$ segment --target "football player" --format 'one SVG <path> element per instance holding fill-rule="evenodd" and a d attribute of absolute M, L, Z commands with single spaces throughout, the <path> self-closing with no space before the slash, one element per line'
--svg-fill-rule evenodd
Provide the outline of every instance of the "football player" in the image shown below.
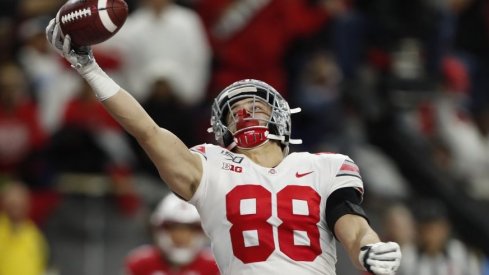
<path fill-rule="evenodd" d="M 150 221 L 152 229 L 155 245 L 144 245 L 130 252 L 125 263 L 126 274 L 133 275 L 170 274 L 178 275 L 182 274 L 207 275 L 218 275 L 219 271 L 214 259 L 211 251 L 206 248 L 207 243 L 207 239 L 202 231 L 199 214 L 194 206 L 180 199 L 173 194 L 169 194 L 162 200 L 153 213 Z"/>
<path fill-rule="evenodd" d="M 159 127 L 131 95 L 111 79 L 96 63 L 89 47 L 73 49 L 69 35 L 62 37 L 58 23 L 53 20 L 47 28 L 47 38 L 57 51 L 67 59 L 84 79 L 90 84 L 98 98 L 109 112 L 129 133 L 135 137 L 157 168 L 161 177 L 175 194 L 195 205 L 201 217 L 203 229 L 211 240 L 213 252 L 222 274 L 335 274 L 336 253 L 335 238 L 344 246 L 354 265 L 360 269 L 376 274 L 394 274 L 399 266 L 401 255 L 399 244 L 391 242 L 382 242 L 371 227 L 361 206 L 363 185 L 358 168 L 348 156 L 339 154 L 313 154 L 305 152 L 289 154 L 289 144 L 299 142 L 291 138 L 291 115 L 300 109 L 290 109 L 288 104 L 274 88 L 263 82 L 255 80 L 244 80 L 231 84 L 217 96 L 212 106 L 211 129 L 219 145 L 204 144 L 190 149 L 170 131 Z"/>

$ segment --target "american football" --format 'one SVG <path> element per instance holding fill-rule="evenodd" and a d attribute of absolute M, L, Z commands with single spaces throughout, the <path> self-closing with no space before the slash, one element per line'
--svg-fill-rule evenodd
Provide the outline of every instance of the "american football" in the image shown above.
<path fill-rule="evenodd" d="M 69 0 L 59 10 L 56 17 L 57 22 L 59 22 L 63 35 L 70 35 L 74 46 L 87 46 L 100 43 L 108 39 L 117 33 L 123 25 L 128 15 L 128 8 L 127 3 L 123 0 Z"/>

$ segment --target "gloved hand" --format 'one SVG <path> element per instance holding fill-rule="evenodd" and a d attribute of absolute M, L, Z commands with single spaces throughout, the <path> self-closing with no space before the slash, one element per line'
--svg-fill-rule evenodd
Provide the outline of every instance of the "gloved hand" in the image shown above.
<path fill-rule="evenodd" d="M 91 47 L 87 46 L 73 48 L 71 43 L 71 39 L 69 35 L 65 35 L 63 39 L 61 29 L 59 24 L 54 17 L 49 23 L 46 29 L 46 36 L 48 41 L 54 49 L 70 63 L 79 73 L 83 75 L 87 70 L 90 66 L 89 65 L 94 63 L 95 59 L 94 59 Z"/>
<path fill-rule="evenodd" d="M 103 101 L 111 97 L 121 90 L 120 86 L 116 83 L 99 67 L 94 58 L 91 47 L 87 46 L 73 48 L 69 34 L 63 37 L 59 23 L 56 22 L 56 19 L 52 19 L 46 29 L 46 36 L 48 41 L 54 49 L 70 63 L 87 82 L 92 88 L 98 100 Z"/>
<path fill-rule="evenodd" d="M 400 248 L 398 244 L 394 242 L 379 242 L 374 244 L 363 246 L 359 254 L 359 261 L 368 272 L 378 275 L 391 275 L 395 273 L 399 267 L 401 259 L 401 253 Z"/>

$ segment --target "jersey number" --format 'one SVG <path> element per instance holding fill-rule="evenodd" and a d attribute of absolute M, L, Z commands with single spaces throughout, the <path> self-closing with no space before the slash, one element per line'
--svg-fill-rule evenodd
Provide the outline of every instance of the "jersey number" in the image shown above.
<path fill-rule="evenodd" d="M 227 218 L 231 224 L 230 233 L 233 251 L 234 255 L 245 263 L 249 263 L 266 261 L 275 249 L 273 230 L 273 226 L 266 221 L 272 216 L 272 193 L 260 185 L 240 185 L 231 190 L 226 196 L 226 202 Z M 315 190 L 307 186 L 288 185 L 276 194 L 277 215 L 282 222 L 278 227 L 277 237 L 280 251 L 295 261 L 312 261 L 322 252 L 319 239 L 320 235 L 317 224 L 320 220 L 320 196 Z M 253 243 L 246 243 L 244 236 L 248 234 L 253 239 L 258 239 Z M 240 212 L 247 203 L 251 206 L 251 211 Z M 294 233 L 298 236 L 303 236 L 302 241 L 295 242 Z M 298 205 L 300 209 L 294 209 L 294 203 Z"/>

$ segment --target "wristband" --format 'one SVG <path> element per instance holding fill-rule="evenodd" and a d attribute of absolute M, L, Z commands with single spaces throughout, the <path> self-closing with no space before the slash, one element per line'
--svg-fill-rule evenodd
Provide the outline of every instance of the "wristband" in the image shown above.
<path fill-rule="evenodd" d="M 99 101 L 103 101 L 111 97 L 117 93 L 121 88 L 118 84 L 114 81 L 100 68 L 98 64 L 95 61 L 82 68 L 78 69 L 78 71 L 81 75 L 93 89 L 96 96 Z"/>
<path fill-rule="evenodd" d="M 366 246 L 361 247 L 360 252 L 361 250 L 359 260 L 367 272 L 372 273 L 372 271 L 369 264 L 368 265 L 367 260 L 371 251 L 371 247 L 370 245 L 366 245 Z"/>

